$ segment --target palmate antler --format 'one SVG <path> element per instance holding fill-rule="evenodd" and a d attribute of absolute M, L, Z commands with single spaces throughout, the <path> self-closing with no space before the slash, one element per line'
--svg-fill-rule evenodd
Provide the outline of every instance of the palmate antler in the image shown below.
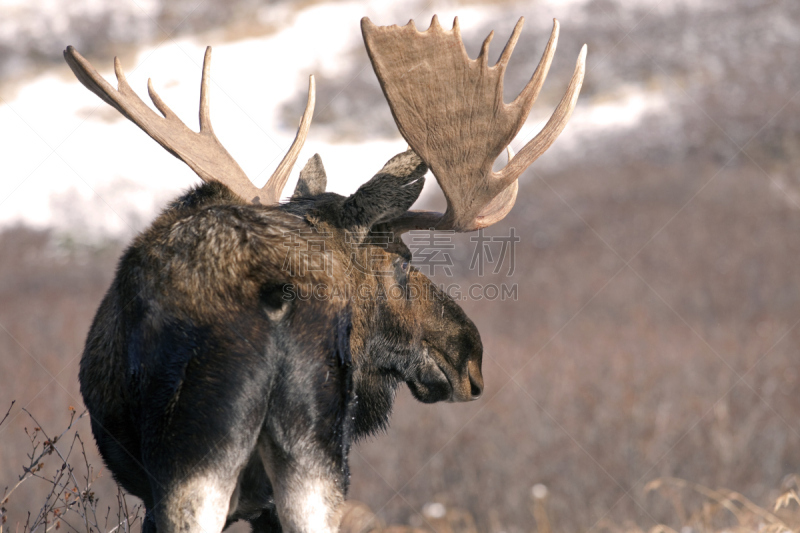
<path fill-rule="evenodd" d="M 164 102 L 153 89 L 152 83 L 148 79 L 148 92 L 153 103 L 163 116 L 159 116 L 140 99 L 127 82 L 119 60 L 115 57 L 115 72 L 118 82 L 118 90 L 110 84 L 70 45 L 64 52 L 65 59 L 81 83 L 133 122 L 171 153 L 183 161 L 206 182 L 214 180 L 222 182 L 241 198 L 255 204 L 276 204 L 306 138 L 310 126 L 315 104 L 315 88 L 314 77 L 310 76 L 308 100 L 295 140 L 274 173 L 262 189 L 255 187 L 239 166 L 215 136 L 210 120 L 209 85 L 211 46 L 206 49 L 202 74 L 199 116 L 200 132 L 191 131 Z"/>
<path fill-rule="evenodd" d="M 370 59 L 399 129 L 410 146 L 428 165 L 442 188 L 447 201 L 446 213 L 410 212 L 392 223 L 395 232 L 430 228 L 469 231 L 489 226 L 505 217 L 514 204 L 518 189 L 517 180 L 521 173 L 551 145 L 564 128 L 574 108 L 584 78 L 586 46 L 582 48 L 567 91 L 543 130 L 520 150 L 500 172 L 492 172 L 493 162 L 515 137 L 524 123 L 547 75 L 556 48 L 559 26 L 556 20 L 544 54 L 531 79 L 517 98 L 510 104 L 503 103 L 503 76 L 525 20 L 521 17 L 496 65 L 488 67 L 488 48 L 494 32 L 487 37 L 476 60 L 471 60 L 464 49 L 457 17 L 451 30 L 445 32 L 434 15 L 429 30 L 418 32 L 412 20 L 405 26 L 376 26 L 367 18 L 362 19 L 362 32 Z"/>

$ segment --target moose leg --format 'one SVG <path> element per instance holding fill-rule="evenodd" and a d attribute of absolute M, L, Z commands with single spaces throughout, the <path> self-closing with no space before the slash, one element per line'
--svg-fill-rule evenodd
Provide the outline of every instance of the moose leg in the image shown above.
<path fill-rule="evenodd" d="M 344 499 L 344 477 L 331 471 L 329 459 L 319 449 L 315 450 L 309 441 L 298 443 L 289 450 L 284 448 L 279 451 L 269 443 L 258 448 L 274 490 L 274 499 L 283 533 L 337 533 L 340 519 L 338 512 L 340 506 Z"/>
<path fill-rule="evenodd" d="M 243 395 L 208 386 L 208 377 L 200 373 L 212 368 L 188 369 L 178 393 L 169 398 L 168 410 L 153 401 L 149 410 L 157 415 L 146 418 L 143 428 L 143 465 L 151 474 L 150 480 L 153 503 L 152 511 L 157 533 L 221 533 L 229 516 L 235 512 L 238 502 L 237 486 L 240 473 L 247 463 L 256 444 L 263 414 Z M 251 384 L 239 379 L 242 389 Z M 227 374 L 216 378 L 230 377 L 230 369 Z"/>
<path fill-rule="evenodd" d="M 172 483 L 161 501 L 157 503 L 152 512 L 158 533 L 196 532 L 201 533 L 220 533 L 225 525 L 236 483 L 236 476 L 231 477 L 214 473 L 198 473 L 180 481 Z"/>
<path fill-rule="evenodd" d="M 147 509 L 142 524 L 142 533 L 156 533 L 156 523 L 151 509 Z"/>

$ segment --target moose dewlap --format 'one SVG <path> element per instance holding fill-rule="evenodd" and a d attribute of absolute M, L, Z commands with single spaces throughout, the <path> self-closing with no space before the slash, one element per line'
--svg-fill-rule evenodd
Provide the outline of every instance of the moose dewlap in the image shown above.
<path fill-rule="evenodd" d="M 447 32 L 434 16 L 429 30 L 418 32 L 414 25 L 380 27 L 363 18 L 362 31 L 369 56 L 397 124 L 411 149 L 390 159 L 382 169 L 348 198 L 325 191 L 327 178 L 319 155 L 308 160 L 292 197 L 285 204 L 278 201 L 310 127 L 315 101 L 314 77 L 310 78 L 308 102 L 294 143 L 264 188 L 256 188 L 214 135 L 209 116 L 210 47 L 206 50 L 201 85 L 199 133 L 186 127 L 149 84 L 148 92 L 161 117 L 128 86 L 119 61 L 115 59 L 116 89 L 71 46 L 64 55 L 79 81 L 192 168 L 204 182 L 173 201 L 127 249 L 90 329 L 80 367 L 81 388 L 99 450 L 118 483 L 146 503 L 145 531 L 213 533 L 240 519 L 248 520 L 255 531 L 334 532 L 348 483 L 348 450 L 352 441 L 386 427 L 396 389 L 403 381 L 421 402 L 476 400 L 482 393 L 482 346 L 478 330 L 459 305 L 411 265 L 411 253 L 399 236 L 411 229 L 477 230 L 501 220 L 515 204 L 518 176 L 552 144 L 571 116 L 584 77 L 585 46 L 565 94 L 545 128 L 497 173 L 491 164 L 519 132 L 546 77 L 556 46 L 559 26 L 556 22 L 542 59 L 526 87 L 510 105 L 502 102 L 503 75 L 523 25 L 520 18 L 497 64 L 488 66 L 489 35 L 474 61 L 464 51 L 457 19 Z M 410 211 L 430 168 L 444 192 L 448 206 L 444 213 Z M 312 297 L 299 297 L 301 287 L 313 287 Z"/>

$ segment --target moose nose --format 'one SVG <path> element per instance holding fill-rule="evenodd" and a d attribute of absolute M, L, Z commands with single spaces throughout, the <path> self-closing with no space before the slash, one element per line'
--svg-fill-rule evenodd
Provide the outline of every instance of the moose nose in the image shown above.
<path fill-rule="evenodd" d="M 476 378 L 472 373 L 470 371 L 469 378 L 471 390 L 471 400 L 477 400 L 482 395 L 483 385 L 482 377 L 479 373 Z"/>
<path fill-rule="evenodd" d="M 484 384 L 481 370 L 480 357 L 468 361 L 467 366 L 467 372 L 469 377 L 471 396 L 470 400 L 477 400 L 482 394 Z"/>

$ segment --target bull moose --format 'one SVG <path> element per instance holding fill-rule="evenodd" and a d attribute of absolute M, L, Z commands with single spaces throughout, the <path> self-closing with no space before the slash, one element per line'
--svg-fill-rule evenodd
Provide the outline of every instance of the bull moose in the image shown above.
<path fill-rule="evenodd" d="M 192 168 L 204 182 L 172 202 L 128 247 L 90 328 L 80 368 L 81 391 L 90 413 L 93 433 L 104 461 L 122 487 L 145 501 L 145 531 L 217 533 L 235 520 L 248 519 L 254 531 L 331 532 L 338 528 L 337 512 L 348 486 L 347 454 L 352 441 L 386 426 L 398 384 L 405 381 L 415 398 L 423 402 L 476 400 L 482 393 L 482 346 L 478 330 L 457 303 L 411 266 L 411 252 L 397 236 L 412 229 L 445 229 L 464 232 L 486 227 L 502 219 L 515 204 L 518 176 L 554 142 L 572 114 L 584 76 L 585 45 L 567 90 L 545 127 L 500 172 L 492 172 L 493 162 L 521 129 L 546 77 L 555 50 L 559 27 L 556 20 L 542 59 L 522 93 L 510 105 L 503 102 L 503 75 L 524 23 L 520 18 L 496 65 L 488 66 L 489 34 L 476 60 L 470 60 L 463 46 L 457 18 L 451 30 L 444 30 L 434 15 L 430 28 L 420 33 L 413 24 L 379 27 L 364 17 L 362 31 L 368 54 L 397 124 L 409 146 L 348 198 L 326 191 L 326 175 L 318 154 L 303 168 L 294 194 L 285 204 L 278 201 L 308 132 L 315 103 L 314 78 L 310 79 L 308 103 L 292 146 L 264 188 L 256 188 L 214 135 L 209 116 L 210 47 L 206 50 L 201 83 L 199 133 L 187 128 L 148 84 L 149 94 L 161 117 L 142 101 L 128 85 L 118 59 L 114 59 L 118 88 L 114 88 L 71 46 L 64 55 L 79 81 Z M 430 168 L 447 198 L 445 213 L 410 211 Z M 325 268 L 311 268 L 315 257 L 290 251 L 318 249 L 321 239 L 327 255 Z M 299 298 L 296 291 L 302 286 L 326 287 L 321 297 Z"/>

